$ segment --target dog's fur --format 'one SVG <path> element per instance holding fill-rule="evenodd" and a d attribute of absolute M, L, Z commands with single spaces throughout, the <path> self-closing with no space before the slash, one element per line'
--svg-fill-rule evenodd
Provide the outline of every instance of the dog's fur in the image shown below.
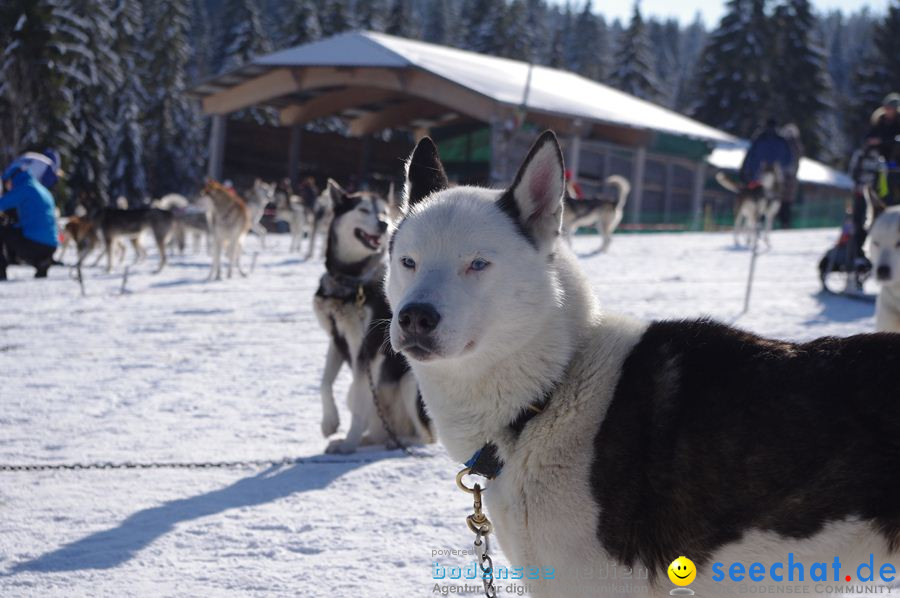
<path fill-rule="evenodd" d="M 602 244 L 598 251 L 603 252 L 607 251 L 612 241 L 612 236 L 622 219 L 626 202 L 631 188 L 630 184 L 624 177 L 617 175 L 610 175 L 603 184 L 615 186 L 617 190 L 615 196 L 603 196 L 587 199 L 576 199 L 566 194 L 562 225 L 564 233 L 569 240 L 579 227 L 594 227 L 602 238 Z"/>
<path fill-rule="evenodd" d="M 173 229 L 170 242 L 177 250 L 180 255 L 184 255 L 188 234 L 193 235 L 193 248 L 194 254 L 198 252 L 203 238 L 205 238 L 207 250 L 209 250 L 208 219 L 208 213 L 210 209 L 210 199 L 205 196 L 200 196 L 193 203 L 181 194 L 172 193 L 166 195 L 152 203 L 153 207 L 169 210 L 173 213 Z"/>
<path fill-rule="evenodd" d="M 719 184 L 736 195 L 735 207 L 734 242 L 736 246 L 740 246 L 742 235 L 745 240 L 747 247 L 751 245 L 757 234 L 760 219 L 764 219 L 764 227 L 758 232 L 767 247 L 771 247 L 770 234 L 774 224 L 774 220 L 781 207 L 781 188 L 783 175 L 778 167 L 769 167 L 764 170 L 761 176 L 760 187 L 752 189 L 734 182 L 724 172 L 718 172 L 715 177 Z"/>
<path fill-rule="evenodd" d="M 499 540 L 512 566 L 555 567 L 555 580 L 530 582 L 533 596 L 617 596 L 616 590 L 600 592 L 609 571 L 649 570 L 648 592 L 622 595 L 668 596 L 665 567 L 680 554 L 692 559 L 700 571 L 692 586 L 699 596 L 722 596 L 737 592 L 736 583 L 711 581 L 711 563 L 785 562 L 789 551 L 807 567 L 839 557 L 844 564 L 890 562 L 900 544 L 900 400 L 900 336 L 878 334 L 797 344 L 768 340 L 709 321 L 641 322 L 602 313 L 572 253 L 559 237 L 564 189 L 562 156 L 554 135 L 545 132 L 535 144 L 509 189 L 500 192 L 470 187 L 449 189 L 433 142 L 420 141 L 409 161 L 405 215 L 391 241 L 387 295 L 394 314 L 389 332 L 393 346 L 408 357 L 438 435 L 452 458 L 463 463 L 481 448 L 493 445 L 504 468 L 487 486 L 485 500 Z M 523 426 L 512 425 L 535 404 L 544 408 Z"/>
<path fill-rule="evenodd" d="M 276 185 L 273 183 L 268 183 L 257 177 L 252 186 L 246 194 L 247 199 L 246 202 L 249 214 L 250 224 L 250 230 L 259 237 L 261 247 L 265 250 L 265 244 L 267 231 L 265 227 L 261 224 L 261 220 L 265 213 L 266 206 L 275 201 L 275 193 Z"/>
<path fill-rule="evenodd" d="M 328 231 L 334 215 L 333 195 L 327 189 L 318 195 L 304 194 L 301 195 L 303 204 L 307 213 L 307 218 L 309 223 L 308 236 L 308 248 L 305 258 L 312 259 L 315 255 L 315 246 L 317 241 L 318 233 L 323 230 Z M 314 201 L 310 203 L 311 197 L 314 197 Z"/>
<path fill-rule="evenodd" d="M 67 218 L 65 223 L 62 228 L 64 232 L 63 248 L 58 258 L 61 261 L 67 250 L 70 244 L 74 245 L 77 256 L 77 264 L 82 264 L 87 255 L 93 251 L 100 243 L 99 235 L 96 227 L 93 221 L 84 216 L 73 215 Z"/>
<path fill-rule="evenodd" d="M 144 231 L 149 231 L 152 235 L 157 247 L 159 255 L 159 262 L 156 272 L 160 272 L 167 264 L 166 243 L 171 234 L 173 226 L 173 215 L 171 211 L 151 207 L 124 209 L 107 207 L 101 209 L 95 218 L 97 228 L 103 241 L 105 254 L 107 258 L 107 272 L 113 272 L 114 250 L 118 240 L 122 238 L 130 240 L 136 253 L 135 262 L 141 260 L 146 254 L 140 244 L 140 237 Z"/>
<path fill-rule="evenodd" d="M 355 451 L 360 444 L 386 443 L 389 437 L 377 412 L 369 383 L 370 377 L 378 393 L 378 401 L 393 433 L 409 441 L 430 441 L 431 433 L 419 407 L 418 388 L 406 360 L 390 348 L 387 335 L 391 314 L 384 297 L 385 252 L 389 223 L 389 201 L 376 194 L 367 192 L 348 194 L 330 179 L 327 188 L 334 206 L 334 217 L 329 227 L 326 249 L 326 272 L 314 299 L 314 310 L 320 324 L 331 337 L 321 387 L 323 413 L 322 431 L 326 439 L 337 431 L 339 420 L 333 394 L 333 383 L 342 365 L 347 363 L 353 373 L 348 396 L 352 422 L 345 438 L 336 438 L 329 443 L 326 452 L 347 453 Z"/>
<path fill-rule="evenodd" d="M 251 226 L 250 213 L 245 202 L 232 191 L 216 181 L 208 180 L 202 193 L 210 198 L 210 209 L 208 213 L 209 227 L 213 242 L 212 264 L 209 279 L 221 280 L 221 261 L 223 252 L 227 253 L 229 261 L 227 275 L 230 279 L 235 266 L 241 276 L 247 275 L 241 270 L 240 259 L 243 241 Z"/>
<path fill-rule="evenodd" d="M 870 252 L 877 279 L 881 284 L 881 289 L 876 302 L 876 331 L 900 333 L 900 205 L 886 209 L 875 221 L 869 234 Z"/>

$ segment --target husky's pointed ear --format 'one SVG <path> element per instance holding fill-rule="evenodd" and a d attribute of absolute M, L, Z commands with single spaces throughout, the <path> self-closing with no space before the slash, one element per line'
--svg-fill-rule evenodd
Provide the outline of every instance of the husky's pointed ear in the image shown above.
<path fill-rule="evenodd" d="M 449 182 L 439 157 L 437 147 L 429 137 L 423 137 L 416 146 L 406 164 L 406 180 L 404 198 L 401 207 L 404 213 L 417 203 L 434 192 L 445 189 L 449 186 Z"/>
<path fill-rule="evenodd" d="M 559 234 L 561 224 L 563 200 L 565 189 L 563 157 L 556 137 L 552 131 L 546 131 L 538 139 L 532 147 L 519 170 L 511 186 L 497 201 L 497 205 L 515 221 L 526 238 L 539 249 L 552 243 Z"/>
<path fill-rule="evenodd" d="M 333 206 L 336 208 L 340 206 L 346 199 L 348 195 L 347 192 L 334 180 L 328 177 L 327 184 L 327 190 Z"/>

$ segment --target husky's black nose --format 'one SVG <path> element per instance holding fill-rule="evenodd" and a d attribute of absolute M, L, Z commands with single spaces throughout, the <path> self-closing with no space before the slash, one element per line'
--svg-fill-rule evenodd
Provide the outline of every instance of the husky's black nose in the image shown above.
<path fill-rule="evenodd" d="M 388 223 L 386 221 L 380 220 L 379 220 L 378 224 L 378 228 L 380 232 L 382 232 L 386 231 L 388 227 Z"/>
<path fill-rule="evenodd" d="M 440 314 L 437 311 L 432 305 L 424 303 L 414 303 L 406 306 L 399 313 L 399 323 L 402 330 L 407 333 L 414 335 L 428 335 L 436 328 L 441 318 Z"/>
<path fill-rule="evenodd" d="M 886 265 L 882 265 L 877 268 L 876 276 L 879 281 L 883 281 L 890 280 L 892 272 L 891 271 L 891 267 Z"/>

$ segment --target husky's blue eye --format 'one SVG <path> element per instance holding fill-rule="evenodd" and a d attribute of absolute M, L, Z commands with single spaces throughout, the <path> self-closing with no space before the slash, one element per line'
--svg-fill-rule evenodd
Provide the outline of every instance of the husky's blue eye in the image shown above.
<path fill-rule="evenodd" d="M 402 266 L 408 269 L 414 269 L 416 265 L 415 261 L 411 258 L 407 256 L 403 256 L 405 257 L 401 257 L 400 262 Z"/>
<path fill-rule="evenodd" d="M 470 263 L 470 269 L 476 271 L 481 271 L 485 269 L 489 264 L 489 262 L 481 258 L 477 258 Z"/>

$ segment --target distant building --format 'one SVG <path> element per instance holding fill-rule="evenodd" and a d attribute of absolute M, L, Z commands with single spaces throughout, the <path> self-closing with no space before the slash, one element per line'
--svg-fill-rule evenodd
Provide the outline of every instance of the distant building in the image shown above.
<path fill-rule="evenodd" d="M 625 223 L 626 227 L 696 228 L 709 221 L 711 209 L 716 220 L 730 220 L 731 199 L 710 180 L 715 168 L 731 169 L 738 165 L 747 142 L 675 112 L 566 71 L 365 31 L 347 33 L 264 56 L 238 69 L 197 85 L 191 92 L 202 101 L 204 112 L 214 116 L 210 145 L 210 175 L 221 178 L 224 168 L 232 178 L 241 174 L 294 178 L 303 173 L 363 180 L 373 173 L 399 179 L 402 163 L 416 139 L 428 134 L 437 142 L 449 174 L 458 181 L 498 185 L 508 183 L 539 130 L 551 127 L 561 139 L 568 167 L 587 195 L 601 192 L 604 177 L 618 173 L 633 181 Z M 852 183 L 845 176 L 821 164 L 804 159 L 800 173 L 803 198 L 818 205 L 830 224 L 839 218 Z M 265 127 L 242 121 L 230 121 L 226 132 L 226 115 L 255 105 L 277 109 L 280 127 Z M 304 126 L 330 118 L 340 118 L 347 135 L 304 131 Z"/>

